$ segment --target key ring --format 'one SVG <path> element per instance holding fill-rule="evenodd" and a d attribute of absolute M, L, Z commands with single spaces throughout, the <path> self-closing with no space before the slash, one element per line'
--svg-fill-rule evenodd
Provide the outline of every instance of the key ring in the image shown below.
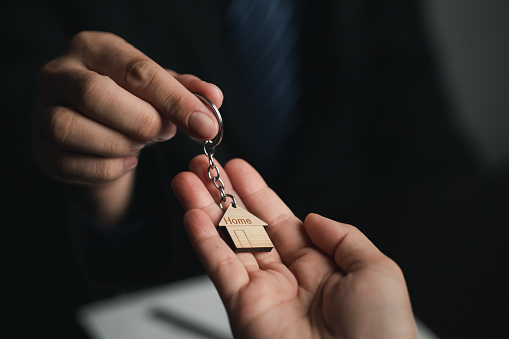
<path fill-rule="evenodd" d="M 226 193 L 224 183 L 220 176 L 219 170 L 214 161 L 215 147 L 222 141 L 224 128 L 222 118 L 217 108 L 211 100 L 204 96 L 199 94 L 194 94 L 205 103 L 209 105 L 214 113 L 219 124 L 219 128 L 218 132 L 214 138 L 210 140 L 204 141 L 191 137 L 192 139 L 203 147 L 203 152 L 208 158 L 209 165 L 207 171 L 208 177 L 219 191 L 220 196 L 219 203 L 219 207 L 224 213 L 223 217 L 219 223 L 218 230 L 235 252 L 270 252 L 274 246 L 265 230 L 268 225 L 262 220 L 238 206 L 235 198 L 233 195 Z M 229 197 L 233 202 L 227 208 L 223 205 Z"/>
<path fill-rule="evenodd" d="M 217 134 L 213 139 L 206 141 L 201 140 L 193 137 L 189 137 L 193 140 L 204 147 L 206 143 L 207 148 L 212 148 L 220 144 L 221 140 L 222 141 L 224 129 L 223 122 L 221 115 L 218 109 L 214 103 L 208 98 L 200 94 L 195 93 L 196 96 L 203 102 L 209 106 L 215 115 L 219 125 L 219 129 Z"/>

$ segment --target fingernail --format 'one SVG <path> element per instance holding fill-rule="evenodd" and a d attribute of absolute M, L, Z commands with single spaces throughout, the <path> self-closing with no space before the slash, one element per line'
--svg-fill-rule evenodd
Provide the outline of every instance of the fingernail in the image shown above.
<path fill-rule="evenodd" d="M 145 145 L 145 142 L 140 142 L 142 141 L 133 143 L 132 147 L 131 148 L 131 153 L 136 153 L 140 151 Z"/>
<path fill-rule="evenodd" d="M 175 125 L 173 124 L 168 124 L 167 126 L 163 127 L 156 139 L 153 141 L 158 142 L 163 142 L 168 140 L 172 138 L 176 135 L 177 129 Z"/>
<path fill-rule="evenodd" d="M 124 169 L 126 171 L 128 171 L 136 167 L 138 162 L 138 158 L 135 156 L 129 156 L 125 158 L 125 162 Z"/>
<path fill-rule="evenodd" d="M 217 130 L 216 124 L 213 119 L 213 118 L 208 115 L 204 113 L 198 112 L 193 112 L 190 116 L 188 121 L 190 129 L 199 136 L 207 139 L 211 139 L 214 137 Z"/>

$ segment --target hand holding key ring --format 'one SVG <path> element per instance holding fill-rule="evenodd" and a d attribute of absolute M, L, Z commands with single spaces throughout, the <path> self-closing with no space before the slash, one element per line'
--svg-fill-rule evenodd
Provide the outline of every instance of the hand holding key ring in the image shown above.
<path fill-rule="evenodd" d="M 210 140 L 206 141 L 200 140 L 191 136 L 190 138 L 199 144 L 205 146 L 205 143 L 207 148 L 212 148 L 220 144 L 221 140 L 222 142 L 224 127 L 222 118 L 220 113 L 218 109 L 214 103 L 208 98 L 200 94 L 195 94 L 196 96 L 209 106 L 215 115 L 218 122 L 219 128 L 218 132 L 214 138 Z"/>

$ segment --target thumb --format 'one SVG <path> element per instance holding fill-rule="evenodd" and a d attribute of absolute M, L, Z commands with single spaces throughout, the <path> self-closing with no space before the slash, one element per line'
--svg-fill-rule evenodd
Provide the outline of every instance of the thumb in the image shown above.
<path fill-rule="evenodd" d="M 212 101 L 217 108 L 221 107 L 223 100 L 223 94 L 219 87 L 211 83 L 206 82 L 194 75 L 190 74 L 180 74 L 171 70 L 167 70 L 169 74 L 173 77 L 190 92 L 202 95 Z M 206 136 L 207 141 L 211 139 L 218 133 L 218 124 L 217 119 L 211 108 L 206 103 L 206 111 L 207 115 L 205 117 L 198 115 L 196 116 L 192 115 L 196 112 L 191 112 L 188 122 L 188 127 L 190 130 L 188 134 L 195 137 Z M 211 113 L 213 114 L 213 128 L 211 128 L 210 121 L 207 116 Z M 212 130 L 214 134 L 210 135 L 210 130 Z"/>
<path fill-rule="evenodd" d="M 215 85 L 204 81 L 193 75 L 189 74 L 180 75 L 174 72 L 168 71 L 171 77 L 178 81 L 178 86 L 174 85 L 175 91 L 168 97 L 168 101 L 172 101 L 167 110 L 161 113 L 190 136 L 203 140 L 209 140 L 215 137 L 218 132 L 219 126 L 217 119 L 212 109 L 193 93 L 203 95 L 212 101 L 216 107 L 221 107 L 223 100 L 223 95 L 221 90 Z"/>
<path fill-rule="evenodd" d="M 313 213 L 307 216 L 304 222 L 304 226 L 307 233 L 313 243 L 335 261 L 338 266 L 346 273 L 347 273 L 375 262 L 386 259 L 385 255 L 359 230 L 356 227 L 338 222 Z"/>

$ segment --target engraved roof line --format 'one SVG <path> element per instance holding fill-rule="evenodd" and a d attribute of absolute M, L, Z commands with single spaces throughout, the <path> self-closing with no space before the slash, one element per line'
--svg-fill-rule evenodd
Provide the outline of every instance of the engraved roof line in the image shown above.
<path fill-rule="evenodd" d="M 268 224 L 262 220 L 246 210 L 239 206 L 235 207 L 230 205 L 221 219 L 218 226 L 268 226 Z M 246 223 L 241 223 L 235 224 L 231 222 L 234 218 L 236 220 L 240 219 L 244 219 L 244 220 L 248 219 L 252 222 L 250 224 Z M 227 222 L 227 220 L 230 220 L 230 223 Z"/>

